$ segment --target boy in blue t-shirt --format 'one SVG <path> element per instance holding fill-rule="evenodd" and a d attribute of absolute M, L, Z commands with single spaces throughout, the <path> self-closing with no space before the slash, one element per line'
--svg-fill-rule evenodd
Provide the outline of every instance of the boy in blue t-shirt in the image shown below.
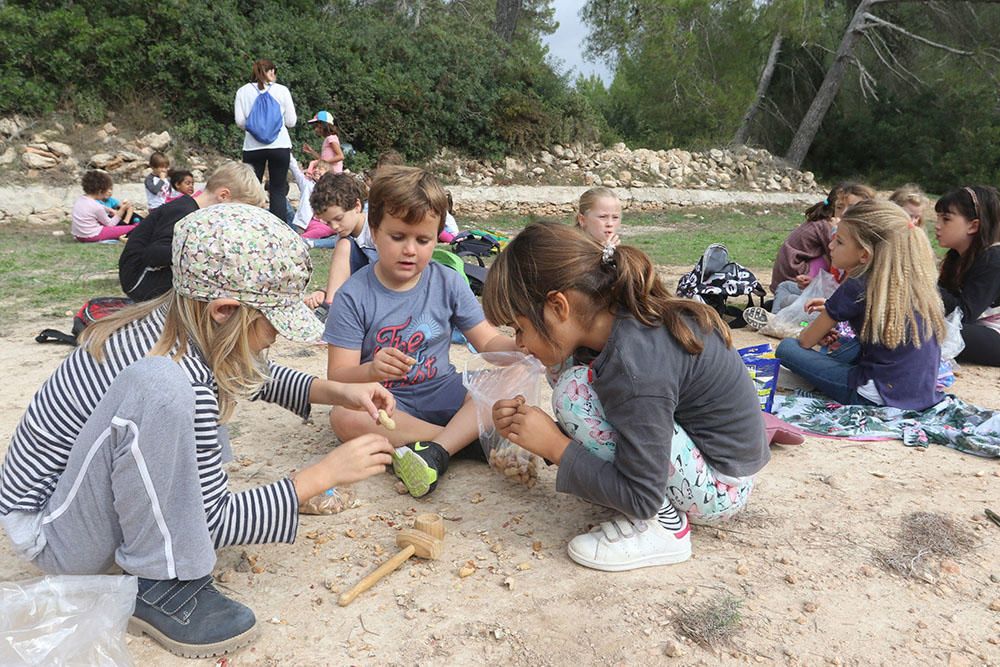
<path fill-rule="evenodd" d="M 415 498 L 431 492 L 453 456 L 477 439 L 478 429 L 475 409 L 448 355 L 452 329 L 459 329 L 479 352 L 516 351 L 516 343 L 486 321 L 481 306 L 460 274 L 430 260 L 447 212 L 447 195 L 433 176 L 419 168 L 396 166 L 380 169 L 370 191 L 368 220 L 379 256 L 376 262 L 359 270 L 337 291 L 323 338 L 328 344 L 328 379 L 347 382 L 380 381 L 396 396 L 395 430 L 374 425 L 366 413 L 335 407 L 330 414 L 331 428 L 342 441 L 373 431 L 386 436 L 397 448 L 392 467 Z"/>

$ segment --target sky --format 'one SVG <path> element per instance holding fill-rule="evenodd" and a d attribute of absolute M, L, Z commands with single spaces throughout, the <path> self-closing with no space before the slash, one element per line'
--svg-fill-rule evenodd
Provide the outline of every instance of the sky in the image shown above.
<path fill-rule="evenodd" d="M 560 24 L 558 29 L 554 34 L 544 37 L 552 58 L 563 61 L 563 69 L 572 69 L 576 73 L 587 75 L 594 73 L 601 77 L 605 84 L 610 84 L 612 76 L 610 69 L 602 62 L 584 62 L 582 53 L 583 45 L 587 35 L 587 29 L 578 15 L 583 0 L 553 0 L 556 21 Z"/>

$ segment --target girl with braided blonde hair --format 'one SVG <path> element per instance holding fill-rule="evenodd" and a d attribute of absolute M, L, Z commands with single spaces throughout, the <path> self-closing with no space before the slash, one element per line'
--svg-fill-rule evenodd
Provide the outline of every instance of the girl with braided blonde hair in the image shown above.
<path fill-rule="evenodd" d="M 842 404 L 882 405 L 906 409 L 924 410 L 943 398 L 935 387 L 940 358 L 940 343 L 944 338 L 943 304 L 936 288 L 937 277 L 934 257 L 927 235 L 902 208 L 890 202 L 864 201 L 846 210 L 830 246 L 832 264 L 850 276 L 828 300 L 816 299 L 807 304 L 807 310 L 820 312 L 819 317 L 800 334 L 799 340 L 789 339 L 779 344 L 776 354 L 787 368 L 810 381 L 822 392 Z M 859 348 L 854 358 L 834 358 L 812 349 L 841 321 L 847 321 L 858 332 Z"/>

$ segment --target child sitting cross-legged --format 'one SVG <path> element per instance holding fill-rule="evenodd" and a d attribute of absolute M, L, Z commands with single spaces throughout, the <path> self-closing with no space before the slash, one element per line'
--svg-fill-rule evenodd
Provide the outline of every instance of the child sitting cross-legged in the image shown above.
<path fill-rule="evenodd" d="M 467 447 L 477 439 L 478 429 L 474 405 L 467 398 L 461 377 L 450 362 L 449 352 L 452 330 L 459 329 L 476 349 L 485 352 L 516 350 L 515 342 L 488 323 L 476 298 L 459 273 L 430 260 L 447 211 L 446 194 L 433 176 L 419 168 L 395 166 L 378 170 L 369 198 L 369 219 L 378 253 L 378 261 L 359 270 L 337 291 L 323 338 L 328 344 L 328 379 L 344 382 L 381 381 L 396 397 L 395 430 L 374 426 L 364 412 L 343 408 L 331 409 L 331 426 L 341 440 L 376 431 L 386 436 L 397 447 L 392 467 L 415 498 L 431 492 L 448 466 L 450 457 L 467 448 L 470 456 L 483 458 L 479 444 Z"/>
<path fill-rule="evenodd" d="M 564 366 L 553 388 L 553 407 L 558 423 L 519 397 L 498 401 L 492 409 L 497 431 L 513 443 L 559 465 L 555 488 L 623 513 L 569 542 L 569 556 L 581 565 L 600 570 L 617 571 L 682 562 L 692 555 L 688 518 L 703 524 L 726 520 L 746 506 L 756 476 L 770 458 L 755 386 L 733 345 L 729 329 L 711 307 L 669 294 L 647 256 L 635 247 L 606 245 L 561 223 L 533 223 L 519 233 L 494 262 L 484 285 L 484 308 L 491 322 L 514 326 L 518 344 L 549 367 Z"/>
<path fill-rule="evenodd" d="M 74 203 L 71 215 L 71 233 L 78 242 L 95 242 L 116 240 L 132 231 L 137 226 L 129 223 L 133 214 L 132 205 L 127 201 L 121 202 L 118 210 L 112 210 L 100 201 L 109 199 L 113 192 L 113 181 L 109 174 L 100 170 L 89 170 L 82 176 L 81 183 L 84 193 Z"/>

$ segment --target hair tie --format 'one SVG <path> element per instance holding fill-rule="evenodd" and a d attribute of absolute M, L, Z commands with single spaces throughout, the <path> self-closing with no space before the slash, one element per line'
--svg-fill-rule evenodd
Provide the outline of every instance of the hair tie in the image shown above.
<path fill-rule="evenodd" d="M 911 217 L 908 222 L 908 226 L 910 229 L 914 229 L 916 227 L 916 223 L 914 219 Z"/>
<path fill-rule="evenodd" d="M 614 254 L 616 249 L 616 244 L 609 241 L 603 245 L 601 260 L 601 264 L 605 266 L 615 266 Z"/>
<path fill-rule="evenodd" d="M 825 198 L 823 201 L 824 206 L 828 206 L 830 205 L 829 198 Z"/>

